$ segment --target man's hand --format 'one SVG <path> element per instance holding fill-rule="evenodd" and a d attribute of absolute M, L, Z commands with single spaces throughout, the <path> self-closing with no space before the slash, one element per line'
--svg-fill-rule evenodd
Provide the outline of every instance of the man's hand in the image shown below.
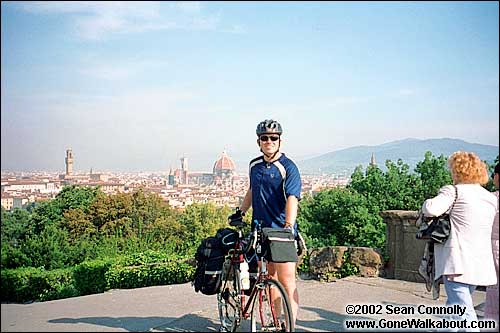
<path fill-rule="evenodd" d="M 244 214 L 240 209 L 241 208 L 237 207 L 235 213 L 231 214 L 228 218 L 229 224 L 233 226 L 233 225 L 235 226 L 242 223 Z"/>

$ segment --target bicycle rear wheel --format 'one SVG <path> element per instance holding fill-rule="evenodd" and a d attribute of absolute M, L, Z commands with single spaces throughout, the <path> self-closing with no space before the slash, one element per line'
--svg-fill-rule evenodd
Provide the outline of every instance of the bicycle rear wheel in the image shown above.
<path fill-rule="evenodd" d="M 220 331 L 223 332 L 234 332 L 239 326 L 241 318 L 241 291 L 239 270 L 233 265 L 230 265 L 228 271 L 223 270 L 221 278 L 221 282 L 220 289 L 217 295 L 218 307 L 221 324 Z"/>
<path fill-rule="evenodd" d="M 292 317 L 291 304 L 287 293 L 282 285 L 279 281 L 270 279 L 256 285 L 255 288 L 258 288 L 256 297 L 253 299 L 253 303 L 251 306 L 251 314 L 250 323 L 252 332 L 295 332 Z"/>

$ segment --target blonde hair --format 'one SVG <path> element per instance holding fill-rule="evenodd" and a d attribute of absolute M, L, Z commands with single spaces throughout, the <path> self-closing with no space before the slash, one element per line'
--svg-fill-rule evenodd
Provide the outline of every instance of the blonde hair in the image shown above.
<path fill-rule="evenodd" d="M 454 182 L 458 184 L 480 184 L 482 185 L 487 183 L 489 178 L 486 165 L 474 152 L 469 152 L 457 151 L 450 156 L 448 160 L 448 164 L 450 168 Z"/>

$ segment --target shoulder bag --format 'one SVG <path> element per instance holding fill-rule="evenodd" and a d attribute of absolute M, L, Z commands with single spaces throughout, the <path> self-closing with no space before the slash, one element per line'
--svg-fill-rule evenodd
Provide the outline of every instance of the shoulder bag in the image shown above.
<path fill-rule="evenodd" d="M 454 184 L 455 194 L 455 198 L 451 206 L 446 212 L 439 216 L 435 217 L 425 217 L 420 210 L 419 216 L 416 223 L 419 228 L 416 234 L 416 239 L 426 240 L 430 240 L 436 243 L 442 244 L 448 239 L 450 232 L 451 228 L 450 215 L 456 202 L 458 196 L 458 192 L 457 188 Z"/>

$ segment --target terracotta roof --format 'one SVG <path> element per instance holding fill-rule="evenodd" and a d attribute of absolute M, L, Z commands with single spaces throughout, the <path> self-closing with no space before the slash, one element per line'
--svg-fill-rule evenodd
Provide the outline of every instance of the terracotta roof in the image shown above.
<path fill-rule="evenodd" d="M 222 156 L 215 162 L 213 170 L 214 172 L 217 170 L 234 170 L 236 169 L 235 165 L 233 161 L 227 154 L 224 150 Z"/>

